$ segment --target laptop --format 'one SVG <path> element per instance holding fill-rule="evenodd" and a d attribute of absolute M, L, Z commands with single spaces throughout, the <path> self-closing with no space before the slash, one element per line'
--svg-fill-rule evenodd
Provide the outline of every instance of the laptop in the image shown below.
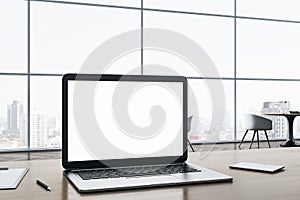
<path fill-rule="evenodd" d="M 129 189 L 167 186 L 214 182 L 232 181 L 232 177 L 209 169 L 187 163 L 188 152 L 187 147 L 187 81 L 186 77 L 174 76 L 107 75 L 78 74 L 65 74 L 63 78 L 63 127 L 62 163 L 64 170 L 64 175 L 78 191 L 83 193 Z"/>

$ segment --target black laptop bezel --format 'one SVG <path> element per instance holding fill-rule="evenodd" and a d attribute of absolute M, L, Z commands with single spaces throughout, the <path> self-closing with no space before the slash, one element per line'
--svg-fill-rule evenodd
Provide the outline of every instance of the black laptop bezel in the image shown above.
<path fill-rule="evenodd" d="M 187 159 L 187 78 L 180 76 L 159 76 L 137 75 L 123 75 L 101 74 L 65 74 L 62 79 L 62 164 L 65 169 L 86 169 L 93 168 L 114 167 L 133 166 L 144 165 L 165 164 L 169 164 L 184 163 Z M 183 150 L 183 154 L 179 156 L 158 157 L 136 158 L 125 159 L 111 160 L 105 160 L 105 164 L 100 162 L 99 160 L 79 161 L 68 161 L 68 81 L 75 80 L 102 81 L 136 81 L 147 82 L 151 81 L 156 82 L 182 82 L 183 86 Z"/>

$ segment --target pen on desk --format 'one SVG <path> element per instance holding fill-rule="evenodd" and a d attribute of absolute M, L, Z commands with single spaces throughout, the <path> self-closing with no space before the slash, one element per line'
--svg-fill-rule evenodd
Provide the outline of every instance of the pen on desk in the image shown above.
<path fill-rule="evenodd" d="M 51 190 L 51 188 L 49 186 L 42 182 L 38 180 L 36 180 L 36 183 L 40 186 L 44 188 L 46 190 L 50 192 Z"/>
<path fill-rule="evenodd" d="M 10 168 L 6 167 L 0 167 L 0 170 L 8 170 Z"/>

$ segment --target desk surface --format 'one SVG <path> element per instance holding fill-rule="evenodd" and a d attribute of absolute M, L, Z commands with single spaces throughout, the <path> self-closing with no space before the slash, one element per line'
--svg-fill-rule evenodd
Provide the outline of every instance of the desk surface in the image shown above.
<path fill-rule="evenodd" d="M 16 190 L 4 190 L 0 191 L 0 199 L 7 199 L 11 200 L 18 199 L 39 199 L 53 199 L 57 200 L 62 199 L 118 199 L 122 200 L 133 199 L 142 200 L 153 199 L 170 199 L 174 200 L 201 199 L 228 199 L 232 200 L 237 199 L 249 200 L 258 199 L 278 199 L 283 200 L 296 199 L 300 199 L 300 148 L 288 148 L 284 149 L 273 149 L 222 151 L 214 151 L 206 155 L 195 152 L 189 155 L 189 163 L 197 164 L 235 177 L 232 183 L 218 183 L 170 187 L 147 189 L 130 190 L 126 191 L 85 194 L 79 194 L 62 175 L 62 169 L 60 160 L 28 161 L 2 162 L 0 165 L 6 165 L 10 167 L 26 167 L 31 169 Z M 285 171 L 275 174 L 270 174 L 229 169 L 228 165 L 242 161 L 246 161 L 280 165 L 286 165 Z M 36 179 L 40 179 L 46 183 L 52 188 L 52 192 L 47 192 L 43 189 L 35 184 Z"/>

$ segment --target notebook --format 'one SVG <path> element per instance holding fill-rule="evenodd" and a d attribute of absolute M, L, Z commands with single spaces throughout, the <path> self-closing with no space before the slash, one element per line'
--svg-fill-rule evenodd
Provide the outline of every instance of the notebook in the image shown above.
<path fill-rule="evenodd" d="M 228 181 L 232 181 L 232 177 L 209 169 L 187 163 L 188 152 L 187 147 L 187 81 L 185 77 L 165 76 L 103 75 L 68 74 L 63 77 L 63 139 L 62 158 L 65 176 L 79 192 L 93 192 L 180 185 Z"/>
<path fill-rule="evenodd" d="M 0 170 L 0 188 L 1 190 L 6 189 L 16 189 L 28 171 L 30 169 L 24 168 L 11 168 L 4 170 Z"/>

